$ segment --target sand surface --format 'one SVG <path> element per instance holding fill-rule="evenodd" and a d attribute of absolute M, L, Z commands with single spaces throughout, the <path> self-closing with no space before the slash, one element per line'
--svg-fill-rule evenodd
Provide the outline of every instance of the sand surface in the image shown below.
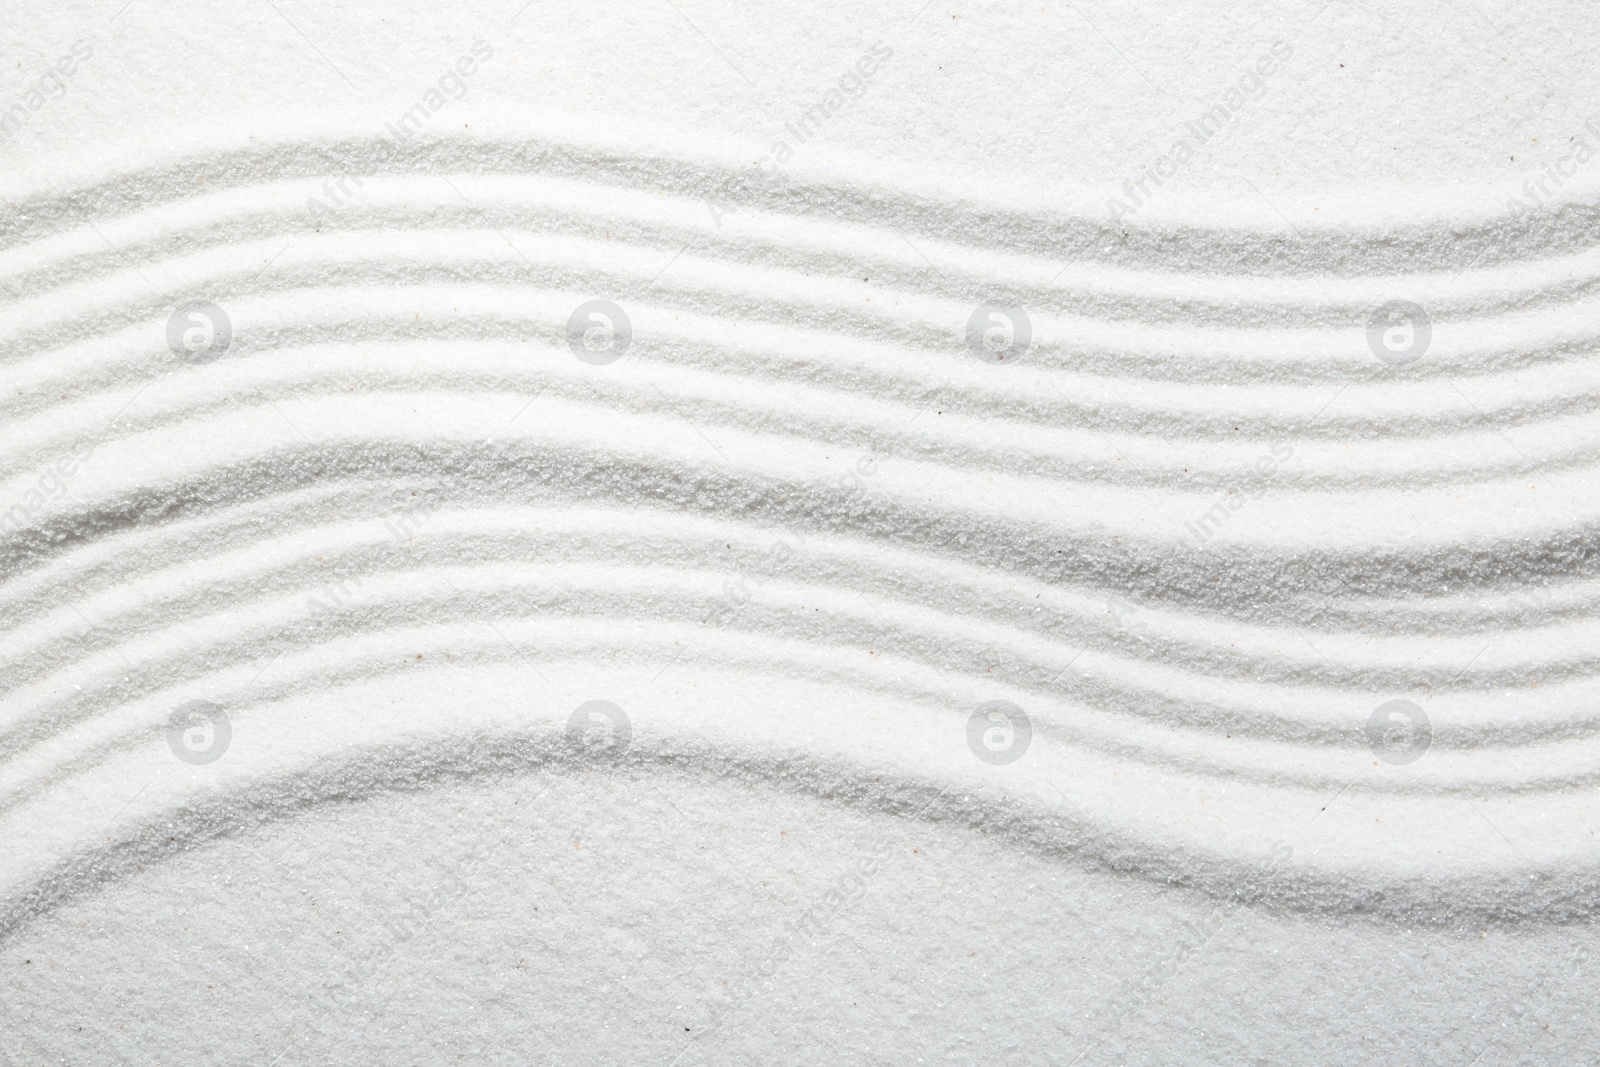
<path fill-rule="evenodd" d="M 0 18 L 0 475 L 0 1064 L 649 1063 L 1585 1064 L 1600 1054 L 1594 988 L 1600 825 L 1600 160 L 1599 13 L 1585 5 L 1181 3 L 1138 12 L 1101 4 L 587 4 L 18 3 Z"/>

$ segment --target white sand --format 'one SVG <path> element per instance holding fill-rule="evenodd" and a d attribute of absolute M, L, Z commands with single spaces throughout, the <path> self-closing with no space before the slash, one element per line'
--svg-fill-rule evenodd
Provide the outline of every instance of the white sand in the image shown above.
<path fill-rule="evenodd" d="M 1600 28 L 1591 8 L 1398 5 L 955 6 L 505 5 L 63 4 L 10 4 L 0 128 L 0 618 L 0 1063 L 720 1063 L 1559 1064 L 1600 1055 L 1592 982 L 1599 823 L 1600 452 L 1593 305 L 1600 254 L 1600 111 L 1587 111 Z"/>

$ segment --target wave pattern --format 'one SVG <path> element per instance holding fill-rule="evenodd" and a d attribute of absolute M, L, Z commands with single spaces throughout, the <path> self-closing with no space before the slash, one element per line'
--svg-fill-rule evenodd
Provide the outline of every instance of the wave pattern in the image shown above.
<path fill-rule="evenodd" d="M 980 784 L 1009 791 L 970 818 L 1025 826 L 1041 850 L 1172 884 L 1178 854 L 1201 890 L 1225 897 L 1273 841 L 1293 841 L 1300 859 L 1271 907 L 1429 920 L 1587 917 L 1600 854 L 1549 829 L 1551 816 L 1588 817 L 1599 799 L 1600 342 L 1587 307 L 1600 283 L 1600 214 L 1581 204 L 1533 221 L 1285 236 L 1196 228 L 1141 233 L 858 187 L 771 181 L 717 227 L 703 204 L 730 176 L 692 161 L 634 158 L 548 142 L 478 148 L 440 141 L 385 158 L 364 143 L 287 145 L 133 173 L 19 205 L 0 222 L 1 452 L 5 457 L 0 605 L 10 626 L 0 677 L 0 817 L 14 828 L 160 750 L 173 707 L 200 696 L 250 722 L 260 762 L 239 761 L 232 809 L 263 788 L 311 804 L 327 752 L 272 744 L 275 709 L 307 693 L 355 692 L 404 677 L 529 675 L 543 688 L 484 750 L 547 745 L 584 687 L 631 676 L 639 764 L 673 764 L 692 748 L 757 778 L 797 765 L 875 767 L 890 795 Z M 742 675 L 779 687 L 817 686 L 863 710 L 843 755 L 797 723 L 711 724 L 667 692 L 673 680 Z M 19 848 L 0 933 L 53 906 L 58 889 L 158 858 L 148 828 L 112 847 L 33 841 Z M 1013 767 L 992 765 L 966 739 L 973 710 L 999 699 L 1026 710 L 1036 748 Z M 1210 803 L 1209 819 L 1127 815 L 1115 788 L 1147 789 L 1158 814 Z M 1393 327 L 1415 362 L 1384 360 L 1373 339 Z M 311 211 L 306 200 L 341 178 L 350 203 Z M 1486 854 L 1472 804 L 1513 851 Z M 1422 312 L 1397 326 L 1373 315 L 1394 300 Z M 996 308 L 1009 334 L 999 349 L 983 348 Z M 1438 856 L 1423 879 L 1415 855 L 1424 839 Z M 1421 718 L 1374 719 L 1394 699 Z M 396 753 L 380 722 L 362 742 Z M 1370 829 L 1404 805 L 1403 831 Z M 441 731 L 479 731 L 469 709 Z"/>

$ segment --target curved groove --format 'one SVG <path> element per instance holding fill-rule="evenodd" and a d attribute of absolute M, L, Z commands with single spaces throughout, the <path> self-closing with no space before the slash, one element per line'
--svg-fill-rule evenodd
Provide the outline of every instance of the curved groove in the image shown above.
<path fill-rule="evenodd" d="M 67 283 L 79 284 L 126 270 L 128 261 L 154 263 L 201 256 L 244 243 L 327 233 L 354 237 L 430 233 L 515 233 L 603 241 L 647 247 L 693 246 L 696 259 L 712 253 L 754 268 L 812 277 L 840 278 L 839 244 L 849 247 L 854 277 L 889 290 L 915 290 L 964 303 L 980 292 L 1012 305 L 1117 322 L 1180 324 L 1214 320 L 1223 311 L 1236 326 L 1250 329 L 1339 327 L 1361 324 L 1380 298 L 1371 293 L 1340 293 L 1362 279 L 1339 277 L 1321 279 L 1331 288 L 1313 301 L 1267 290 L 1250 298 L 1235 285 L 1214 295 L 1197 295 L 1195 280 L 1169 294 L 1151 283 L 1169 276 L 1150 272 L 1101 281 L 1096 275 L 1074 271 L 1064 283 L 1046 285 L 984 272 L 977 263 L 949 265 L 931 276 L 919 261 L 863 227 L 824 246 L 806 247 L 801 233 L 767 234 L 759 230 L 706 234 L 700 223 L 631 211 L 600 214 L 577 205 L 539 202 L 457 202 L 457 189 L 414 205 L 391 195 L 389 204 L 351 203 L 334 213 L 311 214 L 286 198 L 277 210 L 245 205 L 226 216 L 122 242 L 114 252 L 98 248 L 61 256 L 53 263 L 0 278 L 0 298 L 16 302 L 45 294 Z M 1600 288 L 1600 266 L 1570 255 L 1553 262 L 1548 271 L 1513 284 L 1479 282 L 1488 271 L 1457 272 L 1483 291 L 1447 299 L 1428 299 L 1436 318 L 1457 320 L 1515 313 L 1579 302 Z M 363 197 L 383 199 L 383 192 L 369 191 Z M 1260 291 L 1266 279 L 1249 278 Z"/>
<path fill-rule="evenodd" d="M 614 380 L 592 382 L 532 368 L 424 368 L 413 358 L 410 369 L 374 369 L 369 354 L 324 358 L 311 371 L 260 378 L 251 398 L 258 402 L 341 396 L 358 387 L 365 395 L 404 399 L 419 391 L 489 396 L 518 392 L 585 405 L 687 419 L 692 425 L 736 430 L 752 435 L 848 447 L 889 460 L 915 460 L 955 471 L 992 472 L 1052 480 L 1062 486 L 1085 485 L 1225 494 L 1256 479 L 1255 461 L 1281 440 L 1229 441 L 1230 454 L 1204 467 L 1169 458 L 1165 468 L 1132 464 L 1122 452 L 1136 447 L 1127 437 L 1119 449 L 1097 434 L 1045 438 L 1028 425 L 993 416 L 978 420 L 947 400 L 939 405 L 938 417 L 915 427 L 920 408 L 908 399 L 867 400 L 803 386 L 778 401 L 761 402 L 718 393 L 716 381 L 686 381 L 683 371 L 672 396 L 655 383 Z M 1528 458 L 1492 429 L 1439 441 L 1439 451 L 1477 446 L 1477 453 L 1450 463 L 1435 462 L 1416 467 L 1342 468 L 1302 457 L 1275 473 L 1279 487 L 1296 492 L 1338 493 L 1371 488 L 1418 490 L 1588 471 L 1600 466 L 1600 442 L 1576 441 L 1567 452 Z M 169 428 L 237 407 L 236 397 L 220 394 L 205 398 L 185 398 L 154 413 L 145 408 L 119 417 L 114 435 L 98 429 L 66 440 L 51 431 L 34 432 L 26 419 L 14 423 L 11 433 L 30 442 L 23 448 L 0 449 L 15 470 L 47 465 L 63 454 L 77 454 L 142 433 Z M 109 396 L 109 387 L 156 382 L 165 371 L 158 368 L 141 377 L 108 383 L 76 378 L 81 403 Z M 1180 433 L 1148 434 L 1143 442 L 1151 447 L 1184 439 Z M 1571 398 L 1568 408 L 1600 408 L 1600 396 Z"/>
<path fill-rule="evenodd" d="M 441 171 L 481 174 L 539 174 L 707 200 L 727 201 L 731 182 L 744 209 L 871 224 L 892 214 L 904 230 L 930 238 L 951 238 L 1064 259 L 1092 251 L 1094 260 L 1120 266 L 1183 265 L 1192 271 L 1226 272 L 1248 262 L 1256 273 L 1287 275 L 1401 274 L 1417 270 L 1457 271 L 1465 263 L 1491 264 L 1568 253 L 1600 246 L 1600 206 L 1581 202 L 1552 203 L 1535 216 L 1395 225 L 1376 231 L 1305 229 L 1288 240 L 1280 233 L 1181 226 L 1133 226 L 1092 218 L 1026 214 L 969 202 L 931 200 L 901 191 L 878 190 L 872 183 L 816 185 L 782 175 L 758 184 L 748 181 L 748 170 L 682 158 L 667 161 L 625 152 L 529 137 L 515 140 L 473 141 L 418 138 L 399 146 L 380 140 L 303 141 L 227 151 L 129 172 L 58 195 L 45 193 L 24 201 L 0 225 L 0 251 L 70 228 L 83 218 L 122 215 L 163 201 L 173 189 L 234 189 L 264 180 L 321 178 L 330 174 L 398 174 Z"/>
<path fill-rule="evenodd" d="M 1536 871 L 1532 890 L 1525 870 L 1502 878 L 1474 878 L 1447 885 L 1406 880 L 1364 885 L 1295 869 L 1262 883 L 1257 864 L 1193 852 L 1157 850 L 1100 833 L 1065 814 L 1008 803 L 985 802 L 969 792 L 958 800 L 934 783 L 892 778 L 796 755 L 752 755 L 666 740 L 633 746 L 613 774 L 701 773 L 731 782 L 750 782 L 897 818 L 913 818 L 983 833 L 1044 858 L 1098 872 L 1137 878 L 1230 901 L 1250 889 L 1254 905 L 1292 914 L 1312 912 L 1324 919 L 1438 925 L 1578 922 L 1596 914 L 1600 870 Z M 389 792 L 418 791 L 454 782 L 531 773 L 568 773 L 585 766 L 557 736 L 525 733 L 499 736 L 483 734 L 415 747 L 396 746 L 363 752 L 185 804 L 96 848 L 82 849 L 0 904 L 0 942 L 10 940 L 32 923 L 81 898 L 182 853 L 299 817 L 329 805 L 354 803 Z"/>
<path fill-rule="evenodd" d="M 1582 491 L 1600 479 L 1600 336 L 1587 311 L 1600 286 L 1600 203 L 1558 203 L 1530 218 L 1456 218 L 1279 233 L 1189 224 L 1129 225 L 896 190 L 845 175 L 832 184 L 782 176 L 743 191 L 738 225 L 710 233 L 695 208 L 741 174 L 716 162 L 540 141 L 416 141 L 394 154 L 366 141 L 283 143 L 166 163 L 24 202 L 0 222 L 0 360 L 16 381 L 0 400 L 0 452 L 21 495 L 64 449 L 102 457 L 69 496 L 11 509 L 0 537 L 0 602 L 17 633 L 0 668 L 0 759 L 11 774 L 0 815 L 21 818 L 156 738 L 156 706 L 184 686 L 266 704 L 394 676 L 393 641 L 438 634 L 460 668 L 532 663 L 541 626 L 546 654 L 627 663 L 679 643 L 685 666 L 860 696 L 917 722 L 961 724 L 981 692 L 1027 701 L 1040 742 L 1198 802 L 1234 791 L 1232 812 L 1127 831 L 1033 798 L 955 803 L 902 752 L 868 772 L 776 731 L 749 751 L 681 737 L 641 741 L 617 774 L 711 774 L 996 835 L 1039 856 L 1228 899 L 1245 891 L 1241 798 L 1271 810 L 1312 794 L 1403 800 L 1437 820 L 1445 805 L 1493 796 L 1534 820 L 1578 810 L 1600 791 L 1600 511 Z M 572 772 L 579 764 L 550 734 L 492 734 L 469 716 L 436 745 L 368 747 L 179 807 L 102 847 L 86 845 L 0 907 L 0 942 L 83 892 L 174 854 L 325 806 L 482 776 Z M 1292 869 L 1254 901 L 1270 911 L 1384 923 L 1569 922 L 1595 918 L 1600 867 L 1575 845 L 1538 864 L 1461 857 L 1405 878 L 1353 850 Z M 1431 703 L 1430 763 L 1406 774 L 1372 774 L 1371 709 L 1395 695 Z M 1394 369 L 1369 351 L 1366 318 L 1377 294 L 1425 296 L 1438 334 L 1426 360 Z M 165 346 L 172 305 L 198 295 L 227 303 L 238 331 L 225 363 L 183 368 Z M 571 358 L 567 316 L 591 295 L 628 302 L 635 348 L 615 372 Z M 968 351 L 968 317 L 982 301 L 1026 306 L 1034 328 L 1023 366 L 991 367 Z M 366 175 L 371 197 L 317 224 L 294 206 L 293 183 L 331 173 Z M 1294 445 L 1270 487 L 1280 510 L 1210 541 L 1183 519 L 1225 523 L 1277 445 Z M 792 570 L 763 576 L 761 596 L 730 595 L 783 537 L 809 545 Z M 357 581 L 374 591 L 361 610 L 299 614 L 319 587 Z M 379 527 L 418 497 L 434 525 L 420 537 Z M 838 476 L 859 455 L 904 473 L 863 487 Z M 886 218 L 949 262 L 941 269 L 887 240 Z M 133 237 L 111 253 L 86 242 L 98 219 Z M 568 524 L 547 530 L 515 524 L 531 508 Z M 1031 784 L 1053 785 L 1071 769 L 1050 763 Z"/>
<path fill-rule="evenodd" d="M 336 264 L 336 276 L 347 288 L 444 284 L 499 285 L 512 292 L 528 287 L 579 294 L 598 292 L 625 299 L 646 294 L 672 309 L 710 317 L 732 316 L 761 327 L 805 330 L 865 343 L 887 345 L 971 363 L 962 339 L 967 317 L 979 299 L 993 299 L 994 283 L 959 304 L 949 301 L 938 318 L 930 318 L 925 294 L 860 288 L 860 302 L 831 302 L 816 287 L 802 299 L 791 287 L 813 280 L 798 270 L 784 279 L 792 291 L 761 290 L 759 277 L 739 276 L 742 290 L 678 281 L 671 272 L 652 280 L 653 265 L 554 261 L 536 265 L 518 252 L 501 251 L 466 262 L 407 264 L 357 259 Z M 1216 328 L 1173 327 L 1163 333 L 1142 329 L 1137 348 L 1128 336 L 1105 333 L 1113 323 L 1087 331 L 1061 315 L 1059 330 L 1046 330 L 1052 313 L 1048 305 L 1033 314 L 1040 321 L 1026 360 L 1036 365 L 1109 379 L 1190 384 L 1280 384 L 1319 385 L 1394 381 L 1397 371 L 1374 360 L 1366 348 L 1364 319 L 1354 318 L 1313 331 L 1261 331 L 1250 359 L 1230 355 L 1248 334 Z M 222 301 L 312 289 L 326 284 L 326 266 L 278 267 L 263 279 L 260 267 L 240 265 L 235 270 L 209 274 L 144 296 L 107 295 L 93 302 L 94 311 L 44 319 L 0 342 L 0 364 L 159 320 L 197 288 Z M 1528 339 L 1502 341 L 1472 352 L 1440 353 L 1404 369 L 1402 381 L 1449 381 L 1591 359 L 1600 344 L 1579 303 L 1571 309 L 1574 328 Z M 907 310 L 888 313 L 869 303 L 874 292 Z M 564 318 L 544 325 L 549 337 L 564 325 Z M 1482 333 L 1469 321 L 1458 324 L 1471 336 Z M 594 241 L 597 254 L 608 244 Z"/>
<path fill-rule="evenodd" d="M 1053 583 L 1115 589 L 1133 599 L 1257 618 L 1263 605 L 1295 605 L 1305 598 L 1428 596 L 1440 588 L 1494 593 L 1517 589 L 1516 574 L 1538 574 L 1553 582 L 1600 578 L 1600 529 L 1576 523 L 1532 537 L 1421 547 L 1412 552 L 1363 548 L 1330 553 L 1285 546 L 1266 550 L 1220 543 L 1193 550 L 1176 540 L 1152 538 L 1140 543 L 996 517 L 979 530 L 964 512 L 865 497 L 831 485 L 770 479 L 663 459 L 609 465 L 595 452 L 559 445 L 490 443 L 475 447 L 443 442 L 430 446 L 376 441 L 368 443 L 288 444 L 255 458 L 212 467 L 201 478 L 191 474 L 163 491 L 131 489 L 119 499 L 50 518 L 0 539 L 0 569 L 13 576 L 68 546 L 113 530 L 167 521 L 215 507 L 231 497 L 260 498 L 329 479 L 362 478 L 377 472 L 425 483 L 443 501 L 530 499 L 565 492 L 572 497 L 762 522 L 775 527 L 882 537 L 887 543 Z"/>
<path fill-rule="evenodd" d="M 506 560 L 538 560 L 545 566 L 597 565 L 709 578 L 698 597 L 683 600 L 692 610 L 667 612 L 672 617 L 715 619 L 741 608 L 755 593 L 722 585 L 732 576 L 804 591 L 806 595 L 860 591 L 881 611 L 885 604 L 1007 630 L 1022 637 L 1061 643 L 1061 648 L 1147 661 L 1192 676 L 1288 687 L 1447 692 L 1534 687 L 1600 675 L 1600 657 L 1576 652 L 1583 644 L 1575 634 L 1556 652 L 1547 618 L 1513 655 L 1500 648 L 1497 667 L 1398 666 L 1414 658 L 1440 662 L 1469 655 L 1462 644 L 1413 641 L 1384 660 L 1347 653 L 1343 663 L 1328 662 L 1303 643 L 1283 649 L 1274 630 L 1257 626 L 1218 630 L 1219 619 L 1181 617 L 1151 605 L 1137 632 L 1120 623 L 1093 589 L 1076 590 L 1075 603 L 1045 584 L 994 583 L 984 572 L 909 552 L 892 556 L 871 541 L 847 546 L 813 542 L 805 548 L 805 573 L 771 566 L 767 551 L 780 529 L 705 527 L 693 541 L 685 534 L 658 528 L 647 537 L 603 532 L 614 517 L 595 516 L 587 527 L 528 531 L 515 524 L 526 515 L 400 545 L 382 513 L 365 515 L 369 536 L 355 541 L 324 528 L 326 541 L 319 554 L 250 566 L 255 555 L 271 548 L 278 531 L 257 529 L 230 542 L 227 555 L 208 554 L 204 541 L 164 549 L 155 574 L 136 568 L 134 553 L 121 554 L 117 587 L 141 586 L 142 600 L 100 607 L 95 583 L 76 575 L 61 578 L 23 603 L 11 601 L 12 618 L 41 629 L 31 642 L 18 640 L 0 671 L 0 694 L 91 651 L 110 649 L 127 635 L 151 632 L 164 620 L 246 608 L 271 589 L 273 598 L 313 598 L 330 587 L 364 589 L 364 582 L 425 569 L 492 567 Z M 227 567 L 228 579 L 179 583 L 170 558 L 203 559 L 207 566 Z M 90 615 L 100 621 L 76 636 L 43 627 L 46 614 L 66 619 L 78 631 Z M 1502 616 L 1476 627 L 1510 638 L 1516 629 Z M 70 593 L 83 607 L 77 620 L 60 610 Z M 451 525 L 447 512 L 429 517 L 435 533 Z M 297 542 L 320 531 L 309 521 Z M 1588 612 L 1570 612 L 1572 620 L 1587 621 Z M 540 517 L 559 520 L 562 512 L 553 509 Z M 1508 734 L 1494 736 L 1495 743 L 1510 743 Z M 268 559 L 286 559 L 281 548 Z"/>

